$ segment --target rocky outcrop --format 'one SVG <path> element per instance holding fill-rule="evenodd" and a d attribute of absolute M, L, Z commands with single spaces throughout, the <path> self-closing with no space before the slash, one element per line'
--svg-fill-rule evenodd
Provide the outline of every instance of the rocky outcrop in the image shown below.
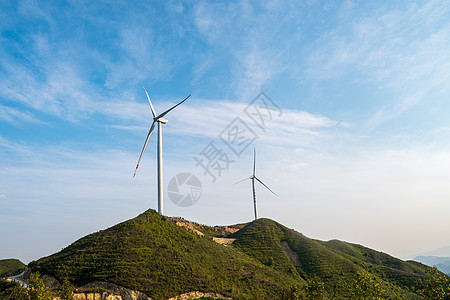
<path fill-rule="evenodd" d="M 153 299 L 141 292 L 128 289 L 108 282 L 94 281 L 83 286 L 77 289 L 75 294 L 78 294 L 76 300 L 151 300 Z M 98 293 L 93 293 L 94 289 Z M 82 296 L 85 295 L 85 298 Z"/>
<path fill-rule="evenodd" d="M 27 281 L 29 280 L 32 274 L 33 273 L 31 268 L 27 267 L 21 276 L 20 280 Z"/>
<path fill-rule="evenodd" d="M 128 289 L 108 282 L 94 281 L 76 289 L 73 294 L 75 300 L 151 300 L 153 299 L 141 292 Z M 55 277 L 48 275 L 41 275 L 41 278 L 46 286 L 53 289 L 61 288 L 61 284 Z M 30 268 L 27 268 L 22 276 L 20 277 L 26 284 L 33 274 Z M 58 300 L 59 298 L 54 299 Z"/>
<path fill-rule="evenodd" d="M 105 293 L 74 293 L 73 298 L 75 300 L 123 300 L 123 298 L 122 297 L 118 295 L 114 295 L 107 292 L 103 292 Z"/>
<path fill-rule="evenodd" d="M 226 297 L 222 295 L 215 293 L 205 293 L 197 291 L 192 291 L 194 292 L 191 292 L 179 295 L 168 299 L 169 300 L 181 300 L 198 299 L 204 297 L 206 298 L 207 297 L 215 299 L 225 299 L 232 300 L 232 298 Z"/>
<path fill-rule="evenodd" d="M 61 288 L 61 283 L 54 277 L 49 275 L 45 275 L 45 274 L 40 276 L 42 280 L 46 286 L 52 289 L 56 289 Z M 33 273 L 32 269 L 27 267 L 23 273 L 19 275 L 16 279 L 20 281 L 22 281 L 26 283 L 30 280 Z"/>
<path fill-rule="evenodd" d="M 283 250 L 294 266 L 299 267 L 301 266 L 301 262 L 297 253 L 291 249 L 287 241 L 281 241 L 281 246 Z"/>
<path fill-rule="evenodd" d="M 213 241 L 215 241 L 217 243 L 221 244 L 225 246 L 231 246 L 231 244 L 237 239 L 231 238 L 227 238 L 213 237 Z"/>
<path fill-rule="evenodd" d="M 195 233 L 200 236 L 203 236 L 204 234 L 196 228 L 199 228 L 201 226 L 198 224 L 193 222 L 187 221 L 182 218 L 181 218 L 172 217 L 168 219 L 173 222 L 178 226 L 183 227 Z"/>
<path fill-rule="evenodd" d="M 55 277 L 47 275 L 42 275 L 41 278 L 46 286 L 52 289 L 57 289 L 61 288 L 61 284 Z"/>

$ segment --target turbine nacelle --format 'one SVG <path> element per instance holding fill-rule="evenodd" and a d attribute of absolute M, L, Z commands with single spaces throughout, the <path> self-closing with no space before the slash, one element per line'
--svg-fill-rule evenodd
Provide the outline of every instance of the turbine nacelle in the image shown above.
<path fill-rule="evenodd" d="M 163 118 L 158 118 L 160 119 L 154 119 L 154 122 L 158 122 L 164 124 L 168 123 L 168 120 Z"/>

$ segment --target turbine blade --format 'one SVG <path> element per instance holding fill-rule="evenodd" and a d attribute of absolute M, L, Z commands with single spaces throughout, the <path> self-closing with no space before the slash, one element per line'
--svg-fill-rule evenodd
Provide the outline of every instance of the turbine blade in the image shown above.
<path fill-rule="evenodd" d="M 143 88 L 147 96 L 151 109 L 153 117 L 154 119 L 156 116 L 156 114 L 153 106 L 149 96 L 144 86 Z"/>
<path fill-rule="evenodd" d="M 256 177 L 253 177 L 259 182 L 271 192 L 275 195 L 278 196 L 274 191 L 273 191 L 266 185 L 260 180 Z"/>
<path fill-rule="evenodd" d="M 156 117 L 155 118 L 156 120 L 163 117 L 169 112 L 175 108 L 180 105 L 188 99 L 191 95 L 188 96 L 183 100 L 179 103 L 175 105 L 169 109 L 162 113 Z"/>
<path fill-rule="evenodd" d="M 153 121 L 152 125 L 149 131 L 144 145 L 139 158 L 136 168 L 134 172 L 133 178 L 135 177 L 137 170 L 139 166 L 139 164 L 145 150 L 149 140 L 155 127 L 155 125 L 156 121 Z"/>
<path fill-rule="evenodd" d="M 244 181 L 251 179 L 251 177 L 247 177 L 249 178 L 246 178 L 237 182 L 233 184 L 233 186 Z"/>
<path fill-rule="evenodd" d="M 256 150 L 254 147 L 254 157 L 253 172 L 253 176 L 255 176 L 255 172 L 256 162 Z"/>

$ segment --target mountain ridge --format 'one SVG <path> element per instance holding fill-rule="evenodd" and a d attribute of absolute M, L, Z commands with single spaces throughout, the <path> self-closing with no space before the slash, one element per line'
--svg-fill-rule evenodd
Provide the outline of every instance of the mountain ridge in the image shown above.
<path fill-rule="evenodd" d="M 420 289 L 428 267 L 419 263 L 402 261 L 386 254 L 365 247 L 336 240 L 322 241 L 311 239 L 270 219 L 259 219 L 249 223 L 226 226 L 207 226 L 177 218 L 162 217 L 153 210 L 149 210 L 136 217 L 79 239 L 59 252 L 32 262 L 28 266 L 31 271 L 55 277 L 58 281 L 68 280 L 77 287 L 95 281 L 104 281 L 142 292 L 155 299 L 165 299 L 194 291 L 217 293 L 235 299 L 278 299 L 294 287 L 304 288 L 312 277 L 324 283 L 324 293 L 337 299 L 345 299 L 354 294 L 353 280 L 356 274 L 369 274 L 380 282 L 387 295 L 395 297 L 403 296 L 409 299 L 422 299 L 415 291 Z M 228 244 L 219 244 L 220 239 L 227 239 Z"/>

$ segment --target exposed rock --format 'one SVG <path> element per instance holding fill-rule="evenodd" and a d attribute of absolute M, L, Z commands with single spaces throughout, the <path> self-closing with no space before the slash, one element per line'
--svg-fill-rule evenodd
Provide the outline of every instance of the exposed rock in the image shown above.
<path fill-rule="evenodd" d="M 205 293 L 198 291 L 194 291 L 192 292 L 186 293 L 167 299 L 170 300 L 181 300 L 196 299 L 204 297 L 209 297 L 215 299 L 227 299 L 232 300 L 232 298 L 226 297 L 222 295 L 215 293 Z"/>
<path fill-rule="evenodd" d="M 193 222 L 187 221 L 181 218 L 169 217 L 168 219 L 175 223 L 178 226 L 183 227 L 195 233 L 200 236 L 203 236 L 204 234 L 196 228 L 200 225 Z"/>
<path fill-rule="evenodd" d="M 240 229 L 227 226 L 215 226 L 214 229 L 220 233 L 225 236 L 231 234 L 235 233 L 236 232 Z"/>
<path fill-rule="evenodd" d="M 94 281 L 76 289 L 73 294 L 74 300 L 153 300 L 142 292 L 132 290 L 107 282 L 98 281 Z M 50 288 L 60 288 L 61 286 L 60 282 L 52 276 L 46 275 L 42 275 L 41 278 L 46 286 Z M 22 276 L 23 280 L 26 282 L 31 278 L 32 274 L 31 269 L 27 268 Z M 58 297 L 53 300 L 59 300 Z"/>
<path fill-rule="evenodd" d="M 22 276 L 22 280 L 24 281 L 28 281 L 30 278 L 32 274 L 32 272 L 31 268 L 29 268 L 27 267 L 24 272 Z"/>
<path fill-rule="evenodd" d="M 237 239 L 231 238 L 225 238 L 213 237 L 213 241 L 215 241 L 217 243 L 221 244 L 225 246 L 231 246 L 231 244 Z"/>
<path fill-rule="evenodd" d="M 73 293 L 75 294 L 73 296 L 74 300 L 125 300 L 121 297 L 123 296 L 111 294 L 107 292 L 102 292 L 104 293 Z"/>
<path fill-rule="evenodd" d="M 41 278 L 45 285 L 50 288 L 52 289 L 57 288 L 61 288 L 61 284 L 55 277 L 48 275 L 42 275 Z"/>
<path fill-rule="evenodd" d="M 301 266 L 301 262 L 297 253 L 291 249 L 287 241 L 282 241 L 281 244 L 281 246 L 283 250 L 294 266 L 298 267 Z"/>
<path fill-rule="evenodd" d="M 61 286 L 60 282 L 54 277 L 49 275 L 42 275 L 41 278 L 45 285 L 50 288 L 60 288 Z M 32 269 L 27 267 L 23 273 L 19 275 L 14 278 L 20 282 L 24 281 L 27 285 L 30 279 L 33 274 Z"/>
<path fill-rule="evenodd" d="M 120 295 L 120 298 L 99 298 L 99 300 L 151 300 L 151 298 L 141 292 L 128 289 L 108 282 L 94 281 L 83 286 L 78 289 L 79 292 L 86 294 L 93 294 L 89 292 L 96 288 L 100 288 L 107 291 L 100 296 L 111 297 L 116 295 Z M 92 298 L 92 300 L 97 300 L 97 298 Z M 91 300 L 91 298 L 86 298 L 87 300 Z M 99 295 L 101 293 L 95 293 Z M 82 298 L 78 298 L 81 300 Z"/>

